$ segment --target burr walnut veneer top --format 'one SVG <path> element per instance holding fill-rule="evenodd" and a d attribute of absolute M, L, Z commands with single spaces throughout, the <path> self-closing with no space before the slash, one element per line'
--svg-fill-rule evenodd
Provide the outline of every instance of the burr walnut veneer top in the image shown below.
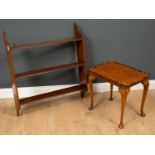
<path fill-rule="evenodd" d="M 133 86 L 134 85 L 146 79 L 150 76 L 150 74 L 136 69 L 120 63 L 114 61 L 110 61 L 110 62 L 102 64 L 100 64 L 90 69 L 90 73 L 92 73 L 96 75 L 96 76 L 106 80 L 115 84 L 119 86 L 121 85 L 127 87 Z"/>

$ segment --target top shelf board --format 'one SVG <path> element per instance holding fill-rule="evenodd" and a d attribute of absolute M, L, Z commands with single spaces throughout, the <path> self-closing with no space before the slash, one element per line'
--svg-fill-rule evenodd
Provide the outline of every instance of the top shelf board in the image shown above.
<path fill-rule="evenodd" d="M 44 46 L 55 45 L 63 44 L 68 43 L 79 41 L 83 40 L 83 38 L 73 38 L 69 37 L 71 38 L 67 38 L 59 40 L 54 40 L 42 42 L 33 43 L 29 44 L 19 45 L 14 44 L 12 48 L 13 49 L 23 49 L 32 48 Z"/>

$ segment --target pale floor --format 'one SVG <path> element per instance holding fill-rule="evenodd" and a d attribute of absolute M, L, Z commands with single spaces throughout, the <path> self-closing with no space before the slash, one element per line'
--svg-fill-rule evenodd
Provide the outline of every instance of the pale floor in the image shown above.
<path fill-rule="evenodd" d="M 124 125 L 125 123 L 125 129 L 119 129 L 118 127 L 120 116 L 120 96 L 118 92 L 114 92 L 114 101 L 109 101 L 109 92 L 105 93 L 101 93 L 95 94 L 95 106 L 94 110 L 90 111 L 87 109 L 89 104 L 89 96 L 86 96 L 83 100 L 78 93 L 65 96 L 43 100 L 38 102 L 27 105 L 21 107 L 21 116 L 17 117 L 15 114 L 14 102 L 13 99 L 6 99 L 0 100 L 0 134 L 85 134 L 147 134 L 155 134 L 155 91 L 150 90 L 147 97 L 146 101 L 145 108 L 146 117 L 142 118 L 139 114 L 140 102 L 141 104 L 142 91 L 131 91 L 128 97 L 126 107 Z"/>

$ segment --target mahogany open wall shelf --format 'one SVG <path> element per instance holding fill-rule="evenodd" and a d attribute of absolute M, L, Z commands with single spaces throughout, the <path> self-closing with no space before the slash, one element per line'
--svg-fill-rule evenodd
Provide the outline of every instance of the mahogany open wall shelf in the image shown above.
<path fill-rule="evenodd" d="M 7 38 L 7 36 L 5 32 L 3 32 L 3 38 L 6 50 L 9 68 L 12 84 L 13 94 L 14 96 L 16 111 L 18 117 L 19 115 L 20 106 L 37 100 L 42 99 L 53 96 L 57 96 L 60 95 L 77 91 L 81 91 L 81 98 L 83 98 L 84 97 L 87 90 L 87 85 L 86 66 L 85 50 L 84 43 L 84 39 L 79 27 L 77 24 L 74 24 L 75 37 L 71 38 L 72 37 L 69 37 L 65 39 L 40 42 L 28 44 L 20 45 L 16 45 L 14 42 L 13 46 L 10 46 L 10 44 Z M 62 65 L 49 67 L 47 68 L 30 71 L 20 73 L 16 73 L 15 71 L 15 67 L 13 57 L 13 52 L 16 48 L 18 50 L 39 47 L 44 46 L 57 45 L 66 44 L 68 43 L 74 43 L 76 46 L 77 62 L 68 64 L 64 64 Z M 48 73 L 51 72 L 59 71 L 67 69 L 71 69 L 69 68 L 78 68 L 79 72 L 79 74 L 80 84 L 70 87 L 50 92 L 20 99 L 18 93 L 18 89 L 17 82 L 18 78 L 22 78 L 35 76 Z"/>

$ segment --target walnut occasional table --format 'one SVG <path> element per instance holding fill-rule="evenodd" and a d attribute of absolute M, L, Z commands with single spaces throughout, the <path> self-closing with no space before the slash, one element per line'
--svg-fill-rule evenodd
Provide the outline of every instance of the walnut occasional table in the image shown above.
<path fill-rule="evenodd" d="M 122 101 L 121 102 L 121 116 L 120 121 L 119 128 L 124 128 L 123 120 L 124 118 L 124 113 L 127 96 L 130 90 L 130 86 L 131 87 L 139 83 L 142 83 L 144 87 L 143 95 L 142 100 L 140 111 L 140 114 L 143 118 L 145 115 L 143 111 L 145 101 L 148 90 L 149 84 L 148 78 L 150 77 L 150 74 L 136 69 L 129 66 L 124 65 L 114 61 L 109 61 L 109 62 L 102 64 L 100 64 L 90 69 L 89 80 L 90 98 L 90 105 L 89 109 L 92 110 L 93 108 L 93 81 L 98 78 L 101 79 L 102 79 L 110 83 L 110 96 L 109 100 L 113 100 L 113 85 L 114 85 L 118 86 L 120 94 L 121 94 Z"/>

